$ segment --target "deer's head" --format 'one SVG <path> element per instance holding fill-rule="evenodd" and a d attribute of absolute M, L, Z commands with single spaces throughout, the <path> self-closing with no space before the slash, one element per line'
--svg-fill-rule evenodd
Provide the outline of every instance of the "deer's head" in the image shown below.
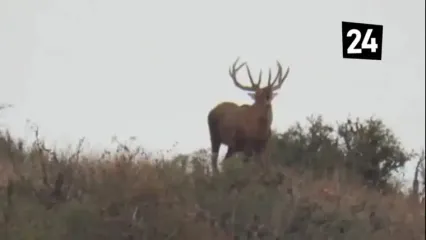
<path fill-rule="evenodd" d="M 234 62 L 234 63 L 229 70 L 229 74 L 231 77 L 236 87 L 248 92 L 248 94 L 254 101 L 256 105 L 270 106 L 273 99 L 278 93 L 276 91 L 280 89 L 283 83 L 287 77 L 289 73 L 289 68 L 287 68 L 286 72 L 282 75 L 282 65 L 277 60 L 277 68 L 278 66 L 277 74 L 272 81 L 272 76 L 271 69 L 269 69 L 268 80 L 268 84 L 264 87 L 260 87 L 262 79 L 262 69 L 259 73 L 259 77 L 257 83 L 254 82 L 251 72 L 246 62 L 241 63 L 238 67 L 237 65 L 239 58 Z M 251 85 L 252 86 L 245 86 L 239 83 L 236 76 L 237 72 L 245 65 L 247 72 Z"/>

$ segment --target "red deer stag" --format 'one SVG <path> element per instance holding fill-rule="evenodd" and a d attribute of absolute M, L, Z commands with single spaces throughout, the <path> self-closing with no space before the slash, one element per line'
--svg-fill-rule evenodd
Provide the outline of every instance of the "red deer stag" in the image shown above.
<path fill-rule="evenodd" d="M 240 106 L 231 102 L 223 102 L 219 104 L 208 113 L 208 122 L 210 134 L 212 154 L 211 159 L 212 169 L 214 173 L 218 173 L 217 161 L 220 145 L 224 144 L 228 146 L 228 150 L 224 159 L 230 158 L 236 152 L 244 152 L 246 162 L 253 153 L 259 156 L 264 152 L 271 133 L 271 125 L 273 117 L 272 110 L 271 101 L 277 94 L 275 91 L 279 89 L 289 74 L 289 67 L 283 76 L 281 64 L 277 61 L 278 71 L 272 83 L 271 69 L 269 69 L 268 85 L 262 88 L 260 87 L 262 75 L 260 70 L 258 82 L 254 83 L 250 70 L 246 62 L 243 63 L 237 67 L 238 58 L 229 70 L 229 74 L 236 87 L 248 92 L 249 96 L 253 98 L 254 102 L 252 105 L 244 105 Z M 236 73 L 245 65 L 251 85 L 252 86 L 243 86 L 237 80 Z"/>

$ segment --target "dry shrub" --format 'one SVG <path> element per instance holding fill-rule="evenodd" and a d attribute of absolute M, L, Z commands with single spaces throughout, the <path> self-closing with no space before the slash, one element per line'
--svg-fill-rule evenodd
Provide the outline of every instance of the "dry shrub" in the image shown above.
<path fill-rule="evenodd" d="M 207 157 L 199 156 L 190 159 L 181 155 L 173 160 L 148 161 L 138 154 L 128 154 L 134 150 L 121 150 L 116 153 L 99 156 L 81 154 L 70 156 L 49 151 L 39 143 L 26 150 L 19 147 L 15 141 L 2 135 L 0 149 L 1 192 L 0 197 L 1 210 L 0 227 L 1 239 L 11 240 L 18 239 L 147 239 L 223 240 L 228 239 L 424 239 L 425 224 L 424 205 L 410 201 L 406 196 L 400 193 L 390 193 L 386 195 L 356 184 L 349 184 L 337 179 L 315 180 L 309 172 L 303 174 L 297 173 L 288 168 L 272 167 L 268 173 L 261 172 L 255 163 L 243 164 L 238 158 L 230 159 L 224 163 L 222 173 L 216 176 L 211 176 Z"/>

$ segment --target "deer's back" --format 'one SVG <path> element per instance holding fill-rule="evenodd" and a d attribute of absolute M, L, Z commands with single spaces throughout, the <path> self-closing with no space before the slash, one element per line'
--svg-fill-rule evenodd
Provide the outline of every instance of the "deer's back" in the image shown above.
<path fill-rule="evenodd" d="M 237 137 L 237 133 L 240 126 L 240 120 L 241 108 L 237 104 L 230 102 L 224 102 L 217 105 L 214 109 L 210 111 L 209 116 L 209 120 L 210 124 L 215 124 L 216 128 L 221 138 L 221 142 L 229 146 L 234 145 Z"/>
<path fill-rule="evenodd" d="M 211 110 L 209 114 L 209 118 L 219 121 L 225 118 L 225 116 L 227 116 L 231 114 L 237 110 L 238 109 L 238 105 L 234 103 L 230 102 L 225 102 L 218 104 L 216 107 Z"/>

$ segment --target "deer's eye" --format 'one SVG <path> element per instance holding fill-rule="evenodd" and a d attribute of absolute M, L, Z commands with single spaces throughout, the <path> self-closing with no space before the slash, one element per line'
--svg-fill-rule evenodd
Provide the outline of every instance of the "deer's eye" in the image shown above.
<path fill-rule="evenodd" d="M 266 100 L 269 100 L 267 101 L 271 100 L 271 94 L 266 94 Z"/>

